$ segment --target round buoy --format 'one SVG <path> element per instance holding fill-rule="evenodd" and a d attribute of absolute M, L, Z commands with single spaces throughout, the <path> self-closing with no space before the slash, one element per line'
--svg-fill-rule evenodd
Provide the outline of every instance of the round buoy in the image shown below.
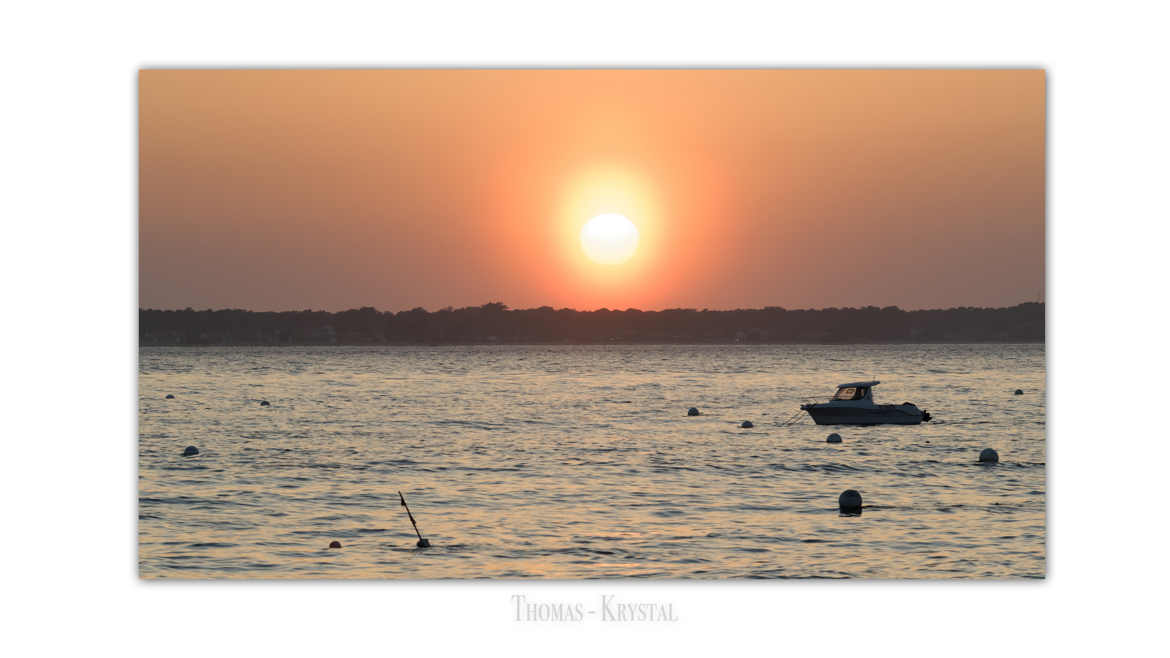
<path fill-rule="evenodd" d="M 687 415 L 690 416 L 696 416 L 701 415 L 699 411 L 696 407 L 692 407 L 688 409 Z"/>
<path fill-rule="evenodd" d="M 831 433 L 831 434 L 827 436 L 826 441 L 829 443 L 842 443 L 842 438 L 839 434 L 835 433 Z"/>
<path fill-rule="evenodd" d="M 997 463 L 999 459 L 998 454 L 994 449 L 988 448 L 982 450 L 979 456 L 979 462 L 984 463 Z"/>
<path fill-rule="evenodd" d="M 338 549 L 342 547 L 339 541 L 334 540 L 330 542 L 329 547 L 331 549 Z"/>
<path fill-rule="evenodd" d="M 740 426 L 741 428 L 745 428 L 745 429 L 754 427 L 754 424 L 750 421 L 743 421 Z"/>
<path fill-rule="evenodd" d="M 183 456 L 191 456 L 199 454 L 199 450 L 194 446 L 187 446 L 183 452 Z"/>
<path fill-rule="evenodd" d="M 260 406 L 270 406 L 270 404 L 267 400 L 263 400 L 260 402 Z"/>
<path fill-rule="evenodd" d="M 855 490 L 849 489 L 840 494 L 838 502 L 840 511 L 848 513 L 860 513 L 862 505 L 862 498 L 859 492 Z"/>
<path fill-rule="evenodd" d="M 430 544 L 428 540 L 424 538 L 420 538 L 416 544 L 417 547 L 422 548 L 430 547 Z"/>
<path fill-rule="evenodd" d="M 1016 389 L 1014 393 L 1014 395 L 1022 395 L 1024 394 L 1022 390 L 1023 389 Z"/>
<path fill-rule="evenodd" d="M 172 394 L 167 394 L 165 397 L 165 399 L 173 399 L 176 397 Z"/>

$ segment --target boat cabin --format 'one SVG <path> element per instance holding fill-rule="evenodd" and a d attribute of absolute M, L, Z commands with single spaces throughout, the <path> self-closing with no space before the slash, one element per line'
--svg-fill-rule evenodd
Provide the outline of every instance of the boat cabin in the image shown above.
<path fill-rule="evenodd" d="M 832 398 L 833 401 L 858 401 L 867 400 L 872 402 L 872 387 L 878 385 L 880 381 L 865 381 L 863 382 L 856 382 L 846 383 L 838 385 L 836 394 Z"/>

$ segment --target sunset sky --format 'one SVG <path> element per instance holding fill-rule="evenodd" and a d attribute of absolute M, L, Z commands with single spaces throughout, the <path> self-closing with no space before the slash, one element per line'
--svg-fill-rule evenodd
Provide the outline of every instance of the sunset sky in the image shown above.
<path fill-rule="evenodd" d="M 139 77 L 139 306 L 143 308 L 241 308 L 257 310 L 455 308 L 499 300 L 512 307 L 705 308 L 880 306 L 919 308 L 1010 305 L 1039 299 L 1044 288 L 1045 76 L 1041 70 L 366 70 L 143 70 Z M 618 264 L 590 260 L 581 233 L 591 217 L 620 213 L 637 228 L 633 256 Z"/>

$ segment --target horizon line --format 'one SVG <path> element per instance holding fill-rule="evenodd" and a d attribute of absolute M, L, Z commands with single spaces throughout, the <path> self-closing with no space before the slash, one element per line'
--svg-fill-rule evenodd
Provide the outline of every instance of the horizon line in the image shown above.
<path fill-rule="evenodd" d="M 495 305 L 501 306 L 500 311 L 516 312 L 550 310 L 555 311 L 571 311 L 580 313 L 611 312 L 639 312 L 648 313 L 678 311 L 709 312 L 779 311 L 790 312 L 818 312 L 840 310 L 892 309 L 903 312 L 915 312 L 948 311 L 970 309 L 985 310 L 1005 310 L 1032 304 L 1045 305 L 1046 301 L 1024 301 L 1005 306 L 957 306 L 933 308 L 904 309 L 896 305 L 879 306 L 871 304 L 863 306 L 835 306 L 816 308 L 791 308 L 780 306 L 746 307 L 717 309 L 689 307 L 674 307 L 654 309 L 600 307 L 593 309 L 580 309 L 547 305 L 525 308 L 514 308 L 498 301 L 491 301 L 475 306 L 466 306 L 456 307 L 449 305 L 432 310 L 421 306 L 396 310 L 381 310 L 374 306 L 364 306 L 335 311 L 308 308 L 304 309 L 262 310 L 229 307 L 200 309 L 192 307 L 172 308 L 139 307 L 137 311 L 174 312 L 209 312 L 240 311 L 252 313 L 329 313 L 334 314 L 369 309 L 378 313 L 407 313 L 421 310 L 428 313 L 453 312 L 483 308 Z"/>

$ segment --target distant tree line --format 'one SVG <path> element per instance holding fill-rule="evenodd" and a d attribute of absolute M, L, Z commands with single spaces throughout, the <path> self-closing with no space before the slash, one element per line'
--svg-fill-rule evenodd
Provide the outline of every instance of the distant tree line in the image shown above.
<path fill-rule="evenodd" d="M 259 312 L 235 309 L 213 310 L 139 310 L 140 345 L 318 345 L 422 344 L 683 343 L 888 343 L 911 342 L 1043 342 L 1045 337 L 1045 309 L 1043 303 L 1026 303 L 1006 308 L 963 307 L 940 310 L 905 311 L 895 307 L 831 308 L 816 310 L 789 310 L 778 307 L 721 311 L 686 309 L 643 311 L 637 309 L 582 311 L 550 308 L 512 309 L 497 301 L 476 307 L 448 308 L 432 312 L 419 308 L 395 313 L 366 307 L 338 312 L 310 311 Z"/>

